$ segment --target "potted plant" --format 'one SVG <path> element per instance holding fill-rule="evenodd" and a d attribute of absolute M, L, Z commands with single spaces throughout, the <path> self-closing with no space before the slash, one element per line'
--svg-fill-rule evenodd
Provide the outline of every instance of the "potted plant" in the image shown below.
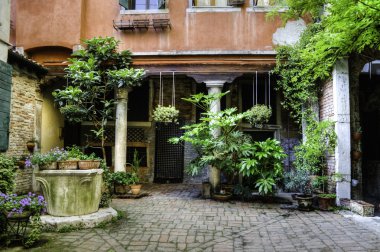
<path fill-rule="evenodd" d="M 93 153 L 89 155 L 84 154 L 79 157 L 78 166 L 80 170 L 94 169 L 98 169 L 100 165 L 101 160 L 100 159 L 96 157 L 95 153 Z"/>
<path fill-rule="evenodd" d="M 265 124 L 268 123 L 270 118 L 272 114 L 272 110 L 270 106 L 267 106 L 263 104 L 256 104 L 258 105 L 254 105 L 251 109 L 246 112 L 246 118 L 251 125 L 258 128 L 262 128 L 264 123 Z"/>
<path fill-rule="evenodd" d="M 73 170 L 77 169 L 78 165 L 78 162 L 83 155 L 84 155 L 82 151 L 81 151 L 79 147 L 74 145 L 75 146 L 67 147 L 66 155 L 58 162 L 58 168 L 61 170 Z"/>
<path fill-rule="evenodd" d="M 359 142 L 361 140 L 362 136 L 362 131 L 360 126 L 355 132 L 353 132 L 352 136 L 354 141 L 357 142 Z"/>
<path fill-rule="evenodd" d="M 24 169 L 26 165 L 26 161 L 28 158 L 28 156 L 24 155 L 21 156 L 21 157 L 17 159 L 17 164 L 19 168 L 20 169 Z"/>
<path fill-rule="evenodd" d="M 153 120 L 157 122 L 170 123 L 177 123 L 178 121 L 179 110 L 177 110 L 174 106 L 168 105 L 170 106 L 164 106 L 158 105 L 153 112 Z"/>
<path fill-rule="evenodd" d="M 311 180 L 308 172 L 304 170 L 295 169 L 285 173 L 284 176 L 284 189 L 289 192 L 293 192 L 292 197 L 295 200 L 297 196 L 302 195 L 304 196 L 302 197 L 308 196 L 312 197 L 311 192 Z"/>
<path fill-rule="evenodd" d="M 34 138 L 31 139 L 26 142 L 26 144 L 28 151 L 32 153 L 33 152 L 35 147 L 37 143 L 37 140 Z"/>
<path fill-rule="evenodd" d="M 132 194 L 137 195 L 139 194 L 142 186 L 143 185 L 139 184 L 140 180 L 138 173 L 139 167 L 140 169 L 141 158 L 139 158 L 137 150 L 135 148 L 134 152 L 133 159 L 132 163 L 127 163 L 127 165 L 131 166 L 131 168 L 132 172 L 130 173 L 129 184 L 131 188 Z"/>
<path fill-rule="evenodd" d="M 130 174 L 125 172 L 122 172 L 118 171 L 120 172 L 115 172 L 111 174 L 111 181 L 113 182 L 114 186 L 114 192 L 117 194 L 126 194 L 129 190 L 128 186 L 130 183 Z"/>
<path fill-rule="evenodd" d="M 314 120 L 310 115 L 306 120 L 308 125 L 306 129 L 305 135 L 306 139 L 299 145 L 295 147 L 295 156 L 296 158 L 294 164 L 296 169 L 305 171 L 310 175 L 315 177 L 312 182 L 316 188 L 323 186 L 322 187 L 324 192 L 326 181 L 327 160 L 326 157 L 327 153 L 333 153 L 335 149 L 337 138 L 335 132 L 334 126 L 334 122 L 330 121 L 321 121 L 319 122 Z"/>
<path fill-rule="evenodd" d="M 13 239 L 18 240 L 21 238 L 24 246 L 29 247 L 35 244 L 35 242 L 39 240 L 41 232 L 41 226 L 40 215 L 45 212 L 46 204 L 44 197 L 30 192 L 26 195 L 21 195 L 0 193 L 0 212 L 1 218 L 5 218 L 6 226 L 4 230 L 6 234 L 6 243 Z M 29 233 L 27 233 L 27 228 L 28 226 Z M 29 222 L 31 225 L 27 226 Z"/>
<path fill-rule="evenodd" d="M 33 165 L 38 165 L 41 170 L 53 170 L 57 169 L 57 162 L 61 160 L 65 159 L 67 154 L 65 150 L 57 147 L 45 153 L 41 153 L 39 152 L 35 153 L 28 158 L 27 159 L 25 163 L 26 167 L 30 167 Z"/>

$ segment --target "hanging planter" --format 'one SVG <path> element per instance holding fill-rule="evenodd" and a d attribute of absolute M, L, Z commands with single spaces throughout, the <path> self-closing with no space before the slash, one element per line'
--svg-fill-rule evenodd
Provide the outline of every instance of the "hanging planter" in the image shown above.
<path fill-rule="evenodd" d="M 356 161 L 358 161 L 362 156 L 362 152 L 355 150 L 353 150 L 352 153 L 352 159 Z"/>
<path fill-rule="evenodd" d="M 171 98 L 172 104 L 168 106 L 164 106 L 163 104 L 164 98 L 163 85 L 163 81 L 162 76 L 160 71 L 160 73 L 159 102 L 158 106 L 154 109 L 153 114 L 152 116 L 154 121 L 158 122 L 167 123 L 177 123 L 178 121 L 179 112 L 180 111 L 175 108 L 175 75 L 173 71 L 172 86 L 172 96 Z"/>
<path fill-rule="evenodd" d="M 258 128 L 262 128 L 264 123 L 265 124 L 268 123 L 270 118 L 272 114 L 272 110 L 270 106 L 267 106 L 263 104 L 255 104 L 251 109 L 246 112 L 246 118 L 251 125 Z"/>
<path fill-rule="evenodd" d="M 170 106 L 164 106 L 158 105 L 154 111 L 153 112 L 153 120 L 157 122 L 170 123 L 176 123 L 178 122 L 179 110 L 177 110 L 174 106 L 168 105 Z"/>

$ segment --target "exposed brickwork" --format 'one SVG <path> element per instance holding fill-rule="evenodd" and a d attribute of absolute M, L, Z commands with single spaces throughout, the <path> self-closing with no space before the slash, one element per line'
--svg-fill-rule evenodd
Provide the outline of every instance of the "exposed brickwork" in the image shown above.
<path fill-rule="evenodd" d="M 30 191 L 32 191 L 32 177 L 33 169 L 29 168 L 25 168 L 23 169 L 19 169 L 17 170 L 16 181 L 16 187 L 15 192 L 19 194 L 24 194 Z"/>
<path fill-rule="evenodd" d="M 333 120 L 334 114 L 333 93 L 333 81 L 329 80 L 322 86 L 321 93 L 319 99 L 319 105 L 320 119 L 321 121 L 331 119 L 329 120 Z M 327 158 L 327 171 L 330 175 L 331 174 L 335 172 L 335 156 L 330 154 Z M 328 185 L 328 191 L 332 193 L 336 193 L 335 192 L 336 187 L 335 182 L 330 181 Z"/>
<path fill-rule="evenodd" d="M 28 73 L 13 66 L 12 88 L 9 133 L 9 147 L 6 153 L 7 155 L 19 158 L 19 157 L 30 154 L 26 146 L 26 142 L 34 137 L 35 133 L 36 101 L 37 92 L 39 92 L 39 82 L 38 78 L 29 73 Z M 32 169 L 19 169 L 16 178 L 16 187 L 15 191 L 18 193 L 22 193 L 30 191 L 32 187 Z"/>
<path fill-rule="evenodd" d="M 330 80 L 322 86 L 320 98 L 319 97 L 320 120 L 332 119 L 334 115 L 333 96 L 333 84 L 332 80 Z"/>

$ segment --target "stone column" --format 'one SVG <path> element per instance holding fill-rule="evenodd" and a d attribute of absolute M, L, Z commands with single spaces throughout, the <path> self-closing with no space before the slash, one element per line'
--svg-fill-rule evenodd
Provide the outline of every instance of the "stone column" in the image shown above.
<path fill-rule="evenodd" d="M 117 89 L 116 115 L 115 128 L 115 156 L 114 167 L 115 167 L 114 171 L 116 172 L 120 171 L 125 172 L 126 157 L 127 147 L 127 121 L 128 99 L 128 95 L 129 89 L 124 87 Z"/>
<path fill-rule="evenodd" d="M 348 61 L 345 59 L 337 62 L 333 71 L 333 95 L 334 113 L 335 129 L 337 136 L 337 144 L 335 152 L 335 172 L 342 174 L 344 179 L 336 184 L 337 203 L 339 203 L 339 199 L 344 198 L 351 198 L 351 165 L 350 152 L 351 148 L 350 135 L 350 119 L 349 84 L 349 80 Z"/>
<path fill-rule="evenodd" d="M 204 81 L 208 90 L 208 94 L 220 94 L 222 91 L 223 86 L 225 82 L 226 81 L 218 80 L 214 80 L 210 81 Z M 212 189 L 215 193 L 215 190 L 219 187 L 220 183 L 220 170 L 216 167 L 210 167 L 209 178 L 210 184 L 211 182 Z M 220 111 L 221 110 L 220 99 L 213 101 L 210 107 L 210 111 L 215 113 Z M 212 133 L 213 136 L 216 137 L 220 135 L 220 129 L 215 129 Z"/>

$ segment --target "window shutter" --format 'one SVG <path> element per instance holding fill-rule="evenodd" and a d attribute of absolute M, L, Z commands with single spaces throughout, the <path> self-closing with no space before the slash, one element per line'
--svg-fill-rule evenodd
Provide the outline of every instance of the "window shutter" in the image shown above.
<path fill-rule="evenodd" d="M 119 0 L 119 4 L 125 8 L 125 9 L 129 9 L 128 6 L 128 0 Z"/>
<path fill-rule="evenodd" d="M 12 66 L 2 61 L 0 61 L 0 151 L 5 151 L 8 149 L 9 129 L 10 108 L 11 96 L 12 72 Z"/>

